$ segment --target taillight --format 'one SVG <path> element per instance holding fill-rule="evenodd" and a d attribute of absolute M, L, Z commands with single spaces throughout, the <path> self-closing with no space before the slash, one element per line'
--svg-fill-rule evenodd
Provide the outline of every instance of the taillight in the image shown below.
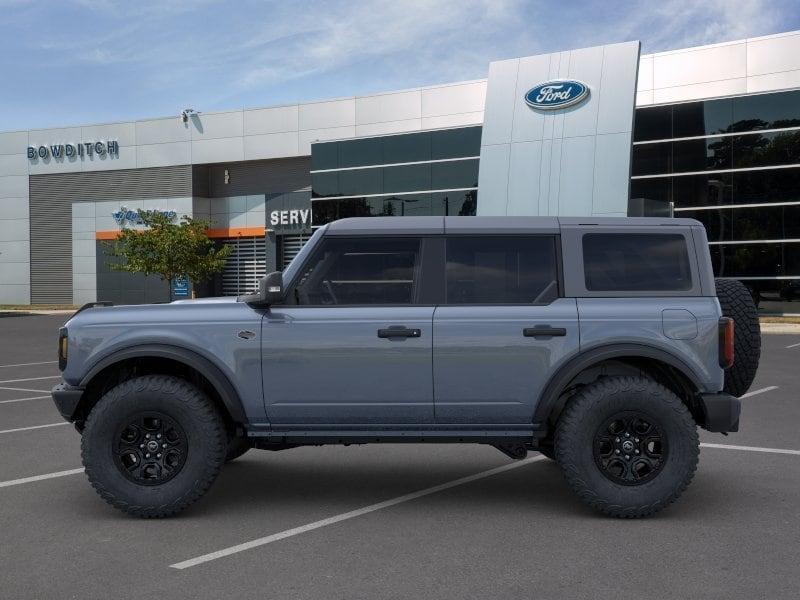
<path fill-rule="evenodd" d="M 68 339 L 67 328 L 63 327 L 59 329 L 58 352 L 58 365 L 60 370 L 63 371 L 66 367 L 68 355 Z"/>
<path fill-rule="evenodd" d="M 734 319 L 722 316 L 719 320 L 719 365 L 725 369 L 730 368 L 734 363 Z"/>

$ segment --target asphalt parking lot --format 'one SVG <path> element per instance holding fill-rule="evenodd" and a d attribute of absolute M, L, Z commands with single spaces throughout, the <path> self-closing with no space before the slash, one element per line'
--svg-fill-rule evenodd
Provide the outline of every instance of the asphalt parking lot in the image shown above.
<path fill-rule="evenodd" d="M 583 506 L 568 489 L 554 463 L 533 453 L 525 463 L 515 463 L 491 447 L 464 445 L 397 445 L 301 448 L 276 453 L 252 451 L 226 467 L 209 494 L 190 510 L 171 520 L 150 521 L 131 518 L 109 507 L 94 493 L 80 470 L 79 435 L 61 420 L 46 392 L 60 379 L 54 359 L 57 329 L 65 315 L 0 317 L 0 598 L 211 598 L 234 597 L 285 598 L 798 598 L 800 589 L 800 335 L 765 335 L 761 366 L 750 397 L 743 399 L 742 431 L 729 437 L 702 432 L 703 447 L 695 480 L 678 503 L 649 520 L 623 521 L 601 517 Z"/>

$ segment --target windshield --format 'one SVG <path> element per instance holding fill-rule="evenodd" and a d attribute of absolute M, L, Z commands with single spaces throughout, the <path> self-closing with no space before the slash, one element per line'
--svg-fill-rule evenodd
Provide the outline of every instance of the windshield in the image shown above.
<path fill-rule="evenodd" d="M 294 278 L 300 266 L 308 255 L 318 242 L 327 227 L 327 225 L 316 230 L 311 237 L 297 254 L 290 262 L 283 271 L 283 277 L 284 285 L 288 285 Z"/>

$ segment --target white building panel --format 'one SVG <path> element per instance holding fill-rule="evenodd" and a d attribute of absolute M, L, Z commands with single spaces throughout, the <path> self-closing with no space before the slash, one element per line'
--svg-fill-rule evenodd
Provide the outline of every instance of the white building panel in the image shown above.
<path fill-rule="evenodd" d="M 422 90 L 412 90 L 411 91 L 390 93 L 359 97 L 355 98 L 355 109 L 356 125 L 361 125 L 393 121 L 399 121 L 413 119 L 420 119 L 422 115 Z"/>
<path fill-rule="evenodd" d="M 486 89 L 486 82 L 484 80 L 472 82 L 427 88 L 422 89 L 421 114 L 422 118 L 460 113 L 478 112 L 484 110 Z"/>
<path fill-rule="evenodd" d="M 289 105 L 270 108 L 247 110 L 243 110 L 243 131 L 245 136 L 292 132 L 298 131 L 299 127 L 299 105 Z"/>
<path fill-rule="evenodd" d="M 8 132 L 0 133 L 0 155 L 7 154 L 12 154 L 25 153 L 29 142 L 29 131 L 16 131 L 14 132 Z M 0 171 L 0 175 L 5 174 Z"/>
<path fill-rule="evenodd" d="M 413 119 L 356 125 L 355 131 L 357 137 L 368 136 L 387 135 L 399 133 L 413 132 L 422 129 L 422 118 Z"/>
<path fill-rule="evenodd" d="M 135 125 L 136 131 L 136 143 L 140 146 L 144 145 L 161 144 L 191 140 L 191 131 L 189 122 L 183 123 L 179 116 L 174 117 L 151 120 L 137 121 Z"/>
<path fill-rule="evenodd" d="M 343 127 L 355 125 L 355 98 L 299 105 L 299 130 L 312 130 Z"/>
<path fill-rule="evenodd" d="M 747 49 L 745 41 L 734 43 L 658 54 L 654 54 L 654 89 L 667 88 L 729 79 L 742 78 L 747 75 L 746 63 L 747 55 Z"/>
<path fill-rule="evenodd" d="M 183 142 L 163 143 L 144 145 L 140 145 L 136 147 L 138 168 L 191 164 L 191 143 L 187 141 Z"/>
<path fill-rule="evenodd" d="M 191 141 L 191 155 L 193 164 L 202 164 L 244 160 L 244 144 L 242 136 L 238 137 L 197 140 Z"/>
<path fill-rule="evenodd" d="M 268 159 L 295 156 L 299 155 L 299 136 L 297 131 L 266 134 L 258 135 L 248 135 L 244 137 L 244 160 Z"/>
<path fill-rule="evenodd" d="M 203 113 L 193 114 L 189 120 L 191 136 L 191 140 L 207 140 L 219 138 L 226 138 L 239 137 L 243 136 L 243 111 L 239 110 L 240 111 L 212 113 Z"/>
<path fill-rule="evenodd" d="M 786 71 L 795 71 L 800 70 L 800 34 L 793 32 L 792 34 L 752 39 L 747 41 L 747 53 L 746 64 L 748 76 L 761 75 Z"/>

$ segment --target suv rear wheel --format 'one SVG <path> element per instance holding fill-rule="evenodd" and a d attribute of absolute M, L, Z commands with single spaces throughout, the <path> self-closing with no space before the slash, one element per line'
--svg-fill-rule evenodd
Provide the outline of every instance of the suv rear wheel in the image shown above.
<path fill-rule="evenodd" d="M 644 377 L 610 377 L 586 386 L 571 399 L 558 423 L 555 440 L 556 458 L 568 483 L 584 503 L 610 516 L 629 518 L 643 517 L 656 513 L 677 499 L 690 483 L 696 469 L 699 453 L 699 440 L 695 423 L 686 407 L 674 393 L 654 381 Z"/>
<path fill-rule="evenodd" d="M 107 392 L 91 410 L 82 437 L 82 457 L 86 473 L 92 485 L 102 498 L 114 507 L 136 516 L 152 518 L 170 516 L 183 510 L 204 495 L 217 476 L 226 456 L 227 442 L 224 423 L 216 408 L 203 392 L 185 380 L 173 376 L 152 375 L 129 379 Z"/>

